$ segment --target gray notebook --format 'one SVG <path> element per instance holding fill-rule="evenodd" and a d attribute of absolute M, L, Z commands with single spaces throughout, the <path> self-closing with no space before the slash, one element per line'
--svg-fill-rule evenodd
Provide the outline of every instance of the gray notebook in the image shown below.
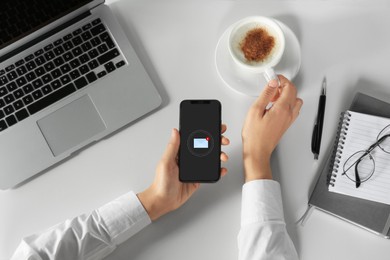
<path fill-rule="evenodd" d="M 334 152 L 332 151 L 322 169 L 315 187 L 309 200 L 309 204 L 310 210 L 314 208 L 318 209 L 340 218 L 361 227 L 385 238 L 390 238 L 390 205 L 357 198 L 331 192 L 328 191 L 329 179 L 330 174 L 333 167 Z M 357 93 L 350 108 L 351 111 L 390 118 L 390 104 L 380 100 L 361 93 Z M 336 135 L 336 140 L 338 140 L 338 136 Z"/>

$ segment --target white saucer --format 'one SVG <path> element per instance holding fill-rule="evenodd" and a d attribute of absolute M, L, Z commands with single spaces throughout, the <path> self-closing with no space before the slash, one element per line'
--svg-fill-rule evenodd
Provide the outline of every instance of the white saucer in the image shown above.
<path fill-rule="evenodd" d="M 217 71 L 222 80 L 226 85 L 239 92 L 251 96 L 258 96 L 261 90 L 267 83 L 263 75 L 258 73 L 254 73 L 247 71 L 243 68 L 240 68 L 233 60 L 229 52 L 228 45 L 229 33 L 234 25 L 232 25 L 223 33 L 219 40 L 216 48 L 215 59 Z M 300 68 L 301 62 L 301 53 L 299 41 L 291 29 L 281 22 L 276 20 L 285 34 L 286 45 L 284 53 L 280 62 L 274 69 L 277 74 L 282 74 L 291 81 L 297 74 Z"/>

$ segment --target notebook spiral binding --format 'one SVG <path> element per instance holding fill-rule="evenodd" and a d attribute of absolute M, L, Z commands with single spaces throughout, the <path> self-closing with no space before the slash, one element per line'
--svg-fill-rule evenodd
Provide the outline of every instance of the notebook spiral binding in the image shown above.
<path fill-rule="evenodd" d="M 346 136 L 348 131 L 350 118 L 351 114 L 348 112 L 343 112 L 340 116 L 338 128 L 336 134 L 336 136 L 332 154 L 331 156 L 332 160 L 330 164 L 329 172 L 327 178 L 327 185 L 335 186 L 335 181 L 336 173 L 338 169 L 340 166 L 340 161 L 341 155 L 343 152 L 345 141 Z"/>

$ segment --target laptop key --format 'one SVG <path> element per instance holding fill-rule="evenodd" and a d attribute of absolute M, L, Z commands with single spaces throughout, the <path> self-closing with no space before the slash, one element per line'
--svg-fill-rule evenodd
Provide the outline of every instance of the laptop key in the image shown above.
<path fill-rule="evenodd" d="M 91 61 L 88 63 L 88 64 L 91 70 L 92 70 L 98 67 L 99 65 L 96 59 Z"/>
<path fill-rule="evenodd" d="M 51 83 L 51 87 L 55 90 L 61 87 L 62 85 L 60 81 L 61 80 L 56 80 Z"/>
<path fill-rule="evenodd" d="M 7 84 L 7 88 L 9 92 L 11 92 L 15 90 L 16 88 L 17 90 L 17 86 L 15 82 L 10 82 L 12 83 Z"/>
<path fill-rule="evenodd" d="M 35 57 L 33 56 L 35 55 L 32 54 L 28 55 L 25 59 L 26 63 L 27 62 L 33 59 Z"/>
<path fill-rule="evenodd" d="M 6 76 L 1 76 L 0 79 L 0 86 L 4 85 L 4 84 L 8 83 L 8 80 Z"/>
<path fill-rule="evenodd" d="M 72 59 L 73 57 L 72 53 L 70 51 L 66 53 L 62 56 L 66 62 L 67 61 L 68 61 Z"/>
<path fill-rule="evenodd" d="M 64 39 L 62 40 L 66 41 L 72 38 L 73 37 L 72 34 L 68 34 L 62 38 Z"/>
<path fill-rule="evenodd" d="M 32 70 L 36 68 L 36 63 L 35 65 L 34 61 L 29 61 L 31 62 L 26 63 L 26 66 L 28 70 Z"/>
<path fill-rule="evenodd" d="M 115 47 L 115 44 L 108 33 L 109 32 L 105 32 L 101 34 L 100 37 L 102 41 L 106 43 L 109 49 L 111 49 Z"/>
<path fill-rule="evenodd" d="M 36 89 L 40 88 L 43 84 L 41 80 L 42 79 L 37 78 L 39 79 L 37 79 L 34 81 L 32 83 L 35 89 Z"/>
<path fill-rule="evenodd" d="M 0 99 L 0 108 L 4 107 L 5 105 L 5 103 L 3 99 Z"/>
<path fill-rule="evenodd" d="M 27 73 L 25 77 L 26 77 L 28 81 L 31 81 L 35 79 L 36 77 L 36 76 L 34 72 L 31 72 Z"/>
<path fill-rule="evenodd" d="M 17 121 L 14 115 L 11 115 L 6 118 L 6 123 L 7 121 L 8 126 L 11 126 L 17 123 Z"/>
<path fill-rule="evenodd" d="M 8 72 L 14 69 L 16 67 L 13 65 L 14 64 L 10 65 L 5 68 L 6 72 Z"/>
<path fill-rule="evenodd" d="M 14 109 L 12 105 L 10 105 L 6 106 L 3 110 L 4 111 L 6 115 L 12 114 L 14 111 Z"/>
<path fill-rule="evenodd" d="M 24 109 L 24 108 L 20 110 L 15 113 L 15 115 L 18 120 L 19 121 L 20 121 L 28 117 L 29 115 L 26 109 Z"/>
<path fill-rule="evenodd" d="M 67 41 L 69 42 L 66 42 L 62 45 L 65 50 L 67 51 L 73 48 L 74 47 L 71 41 Z"/>
<path fill-rule="evenodd" d="M 5 87 L 1 87 L 0 90 L 0 97 L 1 97 L 8 93 L 7 89 Z"/>
<path fill-rule="evenodd" d="M 109 73 L 115 70 L 116 68 L 114 64 L 112 63 L 114 62 L 109 61 L 111 62 L 106 63 L 104 66 L 107 72 Z"/>
<path fill-rule="evenodd" d="M 56 46 L 58 46 L 58 45 L 63 43 L 63 40 L 61 39 L 57 40 L 54 42 L 55 47 Z"/>
<path fill-rule="evenodd" d="M 78 36 L 72 39 L 72 44 L 73 42 L 74 46 L 77 46 L 83 42 L 83 41 L 80 36 Z"/>
<path fill-rule="evenodd" d="M 115 48 L 116 49 L 113 49 L 104 54 L 97 58 L 100 64 L 102 65 L 111 60 L 120 55 L 119 51 Z"/>
<path fill-rule="evenodd" d="M 101 19 L 99 18 L 96 19 L 92 21 L 92 25 L 96 25 L 100 23 L 101 23 Z"/>
<path fill-rule="evenodd" d="M 97 78 L 96 74 L 92 71 L 90 72 L 87 74 L 86 73 L 86 78 L 87 78 L 89 83 L 91 83 L 97 80 Z"/>
<path fill-rule="evenodd" d="M 72 93 L 76 91 L 76 89 L 73 83 L 71 83 L 51 93 L 45 97 L 32 104 L 27 107 L 28 110 L 31 115 L 41 110 L 58 101 Z"/>
<path fill-rule="evenodd" d="M 16 99 L 18 99 L 24 96 L 23 90 L 22 89 L 18 89 L 12 93 L 14 94 L 14 95 Z"/>
<path fill-rule="evenodd" d="M 52 92 L 52 90 L 50 86 L 49 85 L 45 85 L 45 86 L 41 88 L 42 91 L 44 95 L 48 94 L 48 93 Z"/>
<path fill-rule="evenodd" d="M 117 63 L 116 62 L 116 67 L 119 68 L 125 65 L 125 61 L 122 60 L 120 61 Z"/>
<path fill-rule="evenodd" d="M 62 65 L 63 63 L 64 65 L 64 61 L 62 57 L 57 57 L 57 58 L 53 60 L 55 65 L 57 66 L 57 67 Z"/>
<path fill-rule="evenodd" d="M 54 45 L 50 44 L 44 47 L 45 52 L 46 51 L 48 51 L 52 49 L 54 47 L 52 46 Z"/>
<path fill-rule="evenodd" d="M 13 104 L 15 111 L 16 111 L 24 107 L 24 105 L 22 101 L 23 100 L 18 100 L 13 103 Z"/>
<path fill-rule="evenodd" d="M 4 112 L 1 110 L 0 111 L 0 119 L 4 118 L 5 116 Z"/>
<path fill-rule="evenodd" d="M 37 57 L 42 54 L 43 54 L 43 49 L 40 49 L 33 54 Z"/>
<path fill-rule="evenodd" d="M 27 95 L 22 98 L 22 99 L 25 105 L 27 105 L 33 102 L 33 99 L 31 95 Z"/>
<path fill-rule="evenodd" d="M 8 104 L 12 103 L 15 99 L 13 95 L 14 94 L 10 94 L 4 97 L 4 102 L 5 100 L 6 104 Z"/>
<path fill-rule="evenodd" d="M 25 63 L 23 59 L 18 61 L 14 64 L 17 66 L 20 66 L 24 64 Z"/>
<path fill-rule="evenodd" d="M 100 72 L 96 75 L 100 78 L 106 75 L 107 73 L 107 72 L 103 70 L 103 71 Z"/>
<path fill-rule="evenodd" d="M 34 60 L 38 66 L 44 64 L 46 61 L 43 55 L 38 57 Z"/>
<path fill-rule="evenodd" d="M 20 76 L 24 75 L 27 71 L 28 70 L 24 67 L 26 66 L 21 66 L 16 69 L 16 70 L 19 76 Z"/>
<path fill-rule="evenodd" d="M 32 96 L 33 96 L 35 100 L 37 100 L 43 96 L 42 91 L 41 93 L 40 89 L 35 90 L 32 94 Z"/>
<path fill-rule="evenodd" d="M 88 86 L 88 83 L 86 79 L 84 78 L 86 77 L 81 77 L 73 82 L 75 83 L 77 89 L 80 89 L 86 86 L 87 84 Z"/>
<path fill-rule="evenodd" d="M 31 84 L 27 84 L 27 85 L 23 87 L 23 89 L 25 93 L 29 93 L 33 91 L 34 89 L 32 85 Z"/>
<path fill-rule="evenodd" d="M 87 24 L 85 24 L 82 28 L 84 31 L 90 29 L 91 28 L 91 24 L 89 23 Z"/>
<path fill-rule="evenodd" d="M 56 69 L 51 72 L 51 77 L 52 75 L 53 79 L 55 79 L 61 76 L 62 74 L 60 70 L 61 69 Z"/>
<path fill-rule="evenodd" d="M 72 68 L 73 69 L 74 69 L 81 65 L 78 59 L 76 58 L 74 59 L 71 61 L 70 60 L 70 65 Z"/>
<path fill-rule="evenodd" d="M 16 72 L 14 71 L 12 71 L 8 73 L 7 76 L 9 80 L 10 81 L 11 81 L 17 78 L 18 76 Z"/>
<path fill-rule="evenodd" d="M 70 72 L 70 77 L 71 75 L 72 80 L 74 80 L 81 76 L 78 70 L 76 69 Z"/>
<path fill-rule="evenodd" d="M 0 120 L 0 131 L 5 131 L 3 130 L 7 129 L 7 125 L 4 120 Z"/>
<path fill-rule="evenodd" d="M 91 30 L 92 35 L 96 36 L 97 35 L 105 31 L 106 31 L 106 30 L 103 24 L 99 23 L 101 24 L 99 24 L 91 29 L 90 32 Z"/>
<path fill-rule="evenodd" d="M 35 73 L 38 77 L 42 76 L 45 72 L 44 68 L 43 67 L 39 67 L 34 71 Z"/>

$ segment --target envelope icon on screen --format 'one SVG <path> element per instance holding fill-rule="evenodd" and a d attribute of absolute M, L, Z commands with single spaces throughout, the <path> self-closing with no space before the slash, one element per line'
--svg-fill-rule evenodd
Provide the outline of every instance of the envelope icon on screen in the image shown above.
<path fill-rule="evenodd" d="M 209 148 L 208 140 L 205 138 L 194 138 L 193 141 L 193 147 L 196 148 Z"/>

